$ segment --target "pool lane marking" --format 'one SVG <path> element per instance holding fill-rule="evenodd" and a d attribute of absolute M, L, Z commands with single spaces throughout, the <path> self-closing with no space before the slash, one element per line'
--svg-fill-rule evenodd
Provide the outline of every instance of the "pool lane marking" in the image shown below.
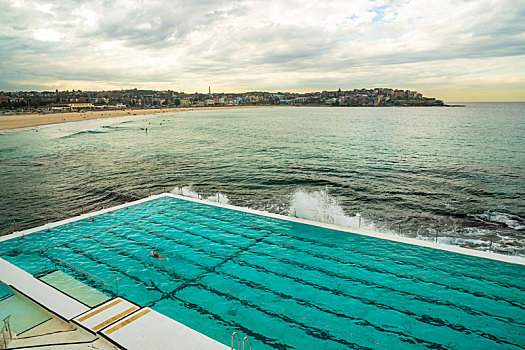
<path fill-rule="evenodd" d="M 168 209 L 163 209 L 152 213 L 146 214 L 144 216 L 140 217 L 114 225 L 109 226 L 109 227 L 94 231 L 86 234 L 58 244 L 47 247 L 41 250 L 43 252 L 48 250 L 66 245 L 75 241 L 95 235 L 104 232 L 109 229 L 117 228 L 128 223 L 131 223 L 153 215 L 160 214 Z M 88 218 L 86 217 L 84 218 L 80 218 L 73 221 L 81 221 Z M 56 226 L 58 227 L 68 223 L 63 224 Z M 89 215 L 88 213 L 83 215 Z M 99 215 L 98 213 L 94 216 Z M 37 232 L 42 230 L 38 230 Z M 141 203 L 136 203 L 139 204 Z M 104 213 L 99 213 L 102 214 Z"/>
<path fill-rule="evenodd" d="M 164 224 L 163 226 L 169 226 Z M 322 271 L 322 272 L 325 272 L 325 271 Z M 162 300 L 163 298 L 161 298 Z M 179 289 L 179 288 L 176 288 Z M 334 277 L 332 276 L 332 277 Z M 161 224 L 162 225 L 162 224 Z M 289 263 L 289 262 L 288 263 Z M 340 277 L 340 276 L 339 276 Z M 346 276 L 345 276 L 346 277 Z M 346 279 L 346 278 L 345 279 Z M 464 311 L 464 310 L 463 311 Z"/>
<path fill-rule="evenodd" d="M 164 214 L 159 210 L 158 214 L 166 216 L 174 216 L 167 213 L 171 208 L 179 212 L 189 213 L 198 216 L 229 223 L 234 225 L 246 227 L 250 229 L 270 232 L 287 238 L 294 239 L 307 243 L 312 243 L 318 246 L 332 248 L 340 251 L 340 247 L 315 240 L 297 236 L 252 225 L 241 222 L 237 222 L 214 216 L 210 214 L 205 214 L 188 209 L 175 206 L 170 206 L 168 209 L 164 210 Z M 476 280 L 483 280 L 488 282 L 497 284 L 506 288 L 512 287 L 525 292 L 525 288 L 512 284 L 496 280 L 489 279 L 479 276 L 472 275 L 453 270 L 449 270 L 434 266 L 430 266 L 411 262 L 369 253 L 364 251 L 358 251 L 358 253 L 364 256 L 370 256 L 379 259 L 388 259 L 398 264 L 407 265 L 412 265 L 418 267 L 423 267 L 426 269 L 437 270 L 447 274 L 465 277 Z"/>
<path fill-rule="evenodd" d="M 314 267 L 309 265 L 299 264 L 302 268 L 306 268 L 308 270 L 316 270 L 331 277 L 341 278 L 345 280 L 353 279 L 344 275 L 337 274 L 332 271 Z M 505 301 L 511 304 L 515 304 L 508 300 L 503 299 L 489 295 L 483 293 L 482 297 L 499 301 Z M 416 278 L 412 275 L 413 282 L 423 282 L 425 283 L 443 285 L 435 281 L 429 281 Z M 359 263 L 351 262 L 346 262 L 343 264 L 352 266 L 359 268 L 366 267 Z M 208 237 L 201 236 L 202 237 L 215 242 L 220 243 L 224 245 L 236 247 L 236 246 L 226 242 L 222 241 L 219 242 Z M 462 288 L 458 288 L 454 288 L 454 290 L 461 293 L 472 294 L 471 292 Z M 162 226 L 172 227 L 171 225 L 157 222 L 147 219 L 146 220 Z M 281 257 L 280 261 L 290 264 L 298 265 L 297 262 L 292 262 L 287 259 L 282 259 Z M 378 270 L 375 268 L 369 267 L 364 269 L 375 272 L 385 273 Z M 306 252 L 301 249 L 291 249 L 295 250 L 315 256 L 318 254 L 312 254 L 312 252 Z M 255 252 L 248 250 L 252 253 L 254 253 L 257 255 L 268 255 L 262 252 Z M 386 272 L 389 274 L 399 277 L 408 278 L 405 276 L 400 276 L 397 274 L 390 272 Z M 196 236 L 200 236 L 198 234 L 188 231 L 184 231 Z M 273 245 L 278 245 L 274 243 L 269 243 Z M 263 240 L 266 244 L 268 242 Z M 381 288 L 383 286 L 377 285 Z M 466 311 L 462 308 L 461 308 L 464 312 Z M 180 230 L 180 228 L 176 228 L 176 229 Z M 493 315 L 488 317 L 494 317 Z M 286 249 L 290 249 L 289 247 Z M 449 305 L 446 306 L 450 307 Z"/>
<path fill-rule="evenodd" d="M 440 286 L 447 289 L 451 289 L 457 292 L 497 301 L 502 301 L 521 309 L 525 309 L 520 303 L 512 300 L 508 300 L 497 296 L 478 291 L 471 291 L 464 288 L 452 286 L 437 281 L 428 280 L 412 275 L 406 275 L 389 271 L 384 271 L 374 266 L 352 261 L 347 261 L 343 262 L 336 260 L 336 262 L 349 266 L 362 269 L 375 273 L 391 275 L 403 279 L 407 279 L 414 283 L 421 283 Z M 189 233 L 194 236 L 198 236 L 213 242 L 228 246 L 234 247 L 243 251 L 247 249 L 223 240 L 217 240 L 187 230 L 183 230 L 172 225 L 154 221 L 146 218 L 146 221 L 163 226 L 173 228 L 177 230 Z M 335 260 L 323 254 L 317 254 L 310 251 L 295 247 L 283 247 L 285 249 L 310 255 L 319 259 L 326 259 Z M 175 216 L 167 216 L 169 217 L 215 229 L 231 234 L 239 235 L 245 237 L 245 235 L 232 232 L 221 228 L 203 224 Z M 282 261 L 289 259 L 278 258 L 267 253 L 256 251 L 249 251 L 259 256 L 264 255 Z M 263 240 L 271 233 L 269 233 L 260 240 L 255 243 L 263 243 L 281 247 L 276 243 Z M 317 270 L 325 274 L 328 270 L 316 268 L 311 265 L 311 270 Z"/>
<path fill-rule="evenodd" d="M 237 323 L 233 320 L 225 319 L 221 317 L 222 316 L 189 301 L 173 295 L 173 300 L 178 300 L 188 308 L 194 310 L 202 315 L 206 314 L 211 315 L 213 319 L 230 325 L 246 334 L 253 334 L 255 339 L 257 339 L 273 348 L 290 348 L 286 344 L 280 343 L 279 344 L 275 338 L 270 338 L 251 329 L 247 328 L 242 323 Z M 291 324 L 310 330 L 310 332 L 305 333 L 308 337 L 319 339 L 324 342 L 327 340 L 346 345 L 348 349 L 368 350 L 372 350 L 372 348 L 354 343 L 351 343 L 349 340 L 332 335 L 328 330 L 312 327 L 298 321 L 296 321 L 286 316 L 282 316 L 272 312 L 267 312 L 257 306 L 255 308 L 270 316 L 286 321 Z M 277 347 L 282 344 L 284 346 Z"/>
<path fill-rule="evenodd" d="M 144 309 L 133 316 L 124 321 L 119 323 L 106 331 L 104 331 L 104 334 L 108 335 L 127 325 L 132 322 L 141 317 L 145 315 L 151 311 L 151 309 L 147 308 L 148 309 Z"/>
<path fill-rule="evenodd" d="M 403 314 L 427 325 L 438 327 L 446 327 L 458 332 L 468 334 L 474 334 L 477 336 L 500 343 L 503 343 L 515 346 L 520 346 L 516 344 L 499 337 L 492 334 L 486 333 L 480 329 L 472 329 L 460 324 L 455 324 L 451 321 L 437 317 L 426 318 L 429 316 L 425 314 L 418 314 L 412 311 L 376 302 L 373 300 L 348 294 L 338 290 L 334 290 L 328 287 L 303 280 L 299 278 L 290 276 L 269 270 L 263 266 L 255 265 L 256 266 L 263 270 L 269 271 L 275 275 L 291 279 L 296 282 L 301 281 L 300 283 L 308 285 L 314 288 L 326 291 L 337 295 L 334 291 L 343 296 L 349 297 L 356 300 L 379 309 L 398 312 Z M 247 306 L 259 309 L 258 305 L 252 306 L 248 303 L 239 299 L 231 294 L 224 293 L 217 289 L 208 285 L 202 283 L 198 283 L 202 288 L 218 295 L 222 295 L 227 299 L 231 300 L 232 299 L 238 300 Z M 241 261 L 244 265 L 252 267 L 255 266 L 245 261 Z M 259 311 L 269 314 L 262 309 Z M 442 321 L 436 325 L 435 321 Z"/>
<path fill-rule="evenodd" d="M 126 224 L 126 226 L 136 229 L 162 239 L 167 240 L 176 244 L 185 246 L 197 252 L 203 253 L 210 257 L 223 260 L 224 256 L 204 249 L 196 246 L 187 242 L 175 239 L 167 235 L 147 229 L 141 227 L 136 225 Z M 191 232 L 173 228 L 175 230 L 195 236 L 195 234 Z M 164 225 L 153 221 L 149 221 L 158 225 Z M 203 238 L 208 238 L 203 236 L 197 236 Z"/>
<path fill-rule="evenodd" d="M 126 316 L 139 309 L 139 307 L 137 306 L 133 306 L 128 309 L 116 315 L 111 318 L 104 321 L 97 325 L 92 328 L 91 329 L 96 332 L 97 331 L 114 322 Z"/>
<path fill-rule="evenodd" d="M 412 280 L 411 282 L 437 285 L 441 287 L 448 288 L 461 293 L 473 295 L 477 297 L 481 297 L 500 302 L 505 302 L 515 307 L 525 309 L 523 305 L 516 301 L 510 300 L 497 296 L 478 291 L 472 291 L 460 287 L 452 286 L 435 281 L 431 281 L 412 275 L 407 275 L 396 273 L 392 271 L 384 271 L 372 265 L 369 265 L 353 261 L 343 261 L 337 260 L 328 255 L 316 253 L 307 249 L 298 248 L 298 247 L 283 246 L 274 242 L 264 240 L 264 238 L 260 242 L 275 246 L 309 255 L 319 259 L 328 259 L 355 268 L 364 269 L 373 273 L 388 274 L 399 278 Z M 167 217 L 207 227 L 213 230 L 218 230 L 235 235 L 250 239 L 251 238 L 241 233 L 237 233 L 221 228 L 185 218 L 179 217 L 175 215 L 170 215 L 166 214 L 160 214 Z M 224 241 L 220 243 L 223 244 L 230 245 L 241 249 L 243 248 Z M 263 252 L 249 251 L 258 255 L 270 255 Z M 326 271 L 332 271 L 311 267 L 326 274 Z M 270 257 L 283 261 L 288 260 L 282 258 Z M 160 224 L 171 227 L 171 225 L 160 223 Z M 148 218 L 147 221 L 156 222 Z M 264 236 L 266 238 L 268 234 Z"/>
<path fill-rule="evenodd" d="M 118 233 L 111 230 L 107 231 L 113 234 L 114 236 L 125 239 L 141 247 L 145 247 L 153 251 L 158 251 L 162 252 L 166 256 L 170 256 L 175 258 L 184 260 L 189 263 L 193 265 L 197 266 L 201 268 L 207 268 L 207 266 L 194 261 L 188 258 L 183 255 L 174 253 L 171 251 L 161 248 L 152 246 L 145 242 L 139 241 L 130 237 L 127 235 L 122 233 Z M 146 231 L 141 230 L 144 232 Z"/>
<path fill-rule="evenodd" d="M 478 332 L 473 332 L 475 333 L 479 336 Z M 163 299 L 165 298 L 161 298 L 161 299 L 157 301 L 157 302 Z M 413 317 L 415 315 L 408 315 Z M 177 288 L 176 289 L 176 290 L 181 288 L 179 287 Z M 184 287 L 188 286 L 186 285 L 184 286 L 182 287 Z M 398 311 L 400 310 L 396 310 L 394 311 Z M 274 273 L 275 275 L 275 272 L 271 272 Z M 287 276 L 287 277 L 291 278 L 288 276 Z M 360 299 L 358 298 L 357 298 L 358 300 Z M 170 294 L 172 293 L 167 293 Z M 324 288 L 326 288 L 325 286 Z"/>
<path fill-rule="evenodd" d="M 84 321 L 93 316 L 107 309 L 112 307 L 117 304 L 123 301 L 123 299 L 120 299 L 120 298 L 113 301 L 108 304 L 103 306 L 98 309 L 94 310 L 94 311 L 87 314 L 76 320 L 79 322 L 80 322 Z"/>

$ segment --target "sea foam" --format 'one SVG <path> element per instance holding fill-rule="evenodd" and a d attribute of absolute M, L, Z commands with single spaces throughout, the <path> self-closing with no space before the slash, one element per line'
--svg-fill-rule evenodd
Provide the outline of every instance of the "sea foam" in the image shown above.
<path fill-rule="evenodd" d="M 333 224 L 344 227 L 351 228 L 362 228 L 371 231 L 376 231 L 376 225 L 372 222 L 364 218 L 358 212 L 351 216 L 344 212 L 337 198 L 333 197 L 325 190 L 308 191 L 301 188 L 295 191 L 291 197 L 289 209 L 287 215 L 323 223 Z"/>
<path fill-rule="evenodd" d="M 415 238 L 424 241 L 436 241 L 441 244 L 456 246 L 465 246 L 481 250 L 489 250 L 509 254 L 515 254 L 515 248 L 512 246 L 520 240 L 523 245 L 525 240 L 501 236 L 483 228 L 471 227 L 444 226 L 439 229 L 425 225 L 415 228 L 405 228 L 399 232 L 399 228 L 383 223 L 375 221 L 358 213 L 351 215 L 345 212 L 338 199 L 330 194 L 325 190 L 309 190 L 302 188 L 297 188 L 288 198 L 288 204 L 282 205 L 272 204 L 265 209 L 272 208 L 271 212 L 304 219 L 316 222 L 336 225 L 348 229 L 357 229 L 376 234 L 398 235 Z M 214 203 L 231 204 L 226 194 L 218 193 L 211 195 L 202 196 L 191 186 L 174 187 L 171 193 Z M 521 229 L 520 223 L 523 219 L 518 216 L 496 212 L 490 212 L 479 216 L 479 220 L 498 222 L 517 229 Z"/>
<path fill-rule="evenodd" d="M 191 186 L 187 186 L 175 187 L 171 192 L 171 193 L 197 199 L 205 200 L 205 201 L 218 203 L 223 204 L 229 204 L 229 198 L 225 194 L 219 193 L 214 194 L 207 197 L 203 197 Z"/>
<path fill-rule="evenodd" d="M 517 215 L 496 211 L 486 211 L 485 213 L 481 214 L 468 215 L 480 221 L 493 224 L 506 226 L 515 230 L 525 230 L 525 219 Z"/>

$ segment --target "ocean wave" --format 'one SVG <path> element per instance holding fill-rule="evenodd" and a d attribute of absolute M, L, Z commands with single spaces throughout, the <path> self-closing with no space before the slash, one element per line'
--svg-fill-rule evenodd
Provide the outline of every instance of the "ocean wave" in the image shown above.
<path fill-rule="evenodd" d="M 298 188 L 290 195 L 280 200 L 275 200 L 265 205 L 244 205 L 250 208 L 304 219 L 316 222 L 336 225 L 346 229 L 381 235 L 403 236 L 425 241 L 430 241 L 445 245 L 458 246 L 484 251 L 491 251 L 504 254 L 523 255 L 523 247 L 525 247 L 525 239 L 513 235 L 509 236 L 499 234 L 488 228 L 480 227 L 458 226 L 455 221 L 448 223 L 441 222 L 440 226 L 435 226 L 435 222 L 429 222 L 427 226 L 422 222 L 415 226 L 405 227 L 400 230 L 397 223 L 384 223 L 379 220 L 364 216 L 357 212 L 352 215 L 345 211 L 337 198 L 333 196 L 326 190 L 308 190 L 304 188 Z M 219 193 L 212 195 L 201 196 L 192 186 L 174 187 L 171 193 L 215 203 L 229 204 L 230 200 L 225 194 Z M 498 220 L 515 229 L 520 229 L 523 219 L 515 215 L 496 212 L 481 215 L 484 219 Z"/>
<path fill-rule="evenodd" d="M 502 225 L 513 229 L 518 231 L 525 230 L 525 219 L 517 215 L 503 212 L 495 211 L 487 211 L 483 214 L 479 214 L 467 215 L 470 217 L 482 222 L 494 225 Z"/>
<path fill-rule="evenodd" d="M 523 255 L 522 249 L 525 245 L 525 240 L 519 236 L 511 236 L 501 235 L 487 228 L 473 227 L 459 227 L 455 224 L 449 225 L 442 223 L 440 227 L 436 227 L 432 224 L 426 225 L 420 223 L 420 227 L 413 227 L 414 233 L 400 231 L 385 223 L 378 222 L 370 218 L 365 218 L 357 212 L 352 216 L 345 212 L 337 199 L 324 190 L 310 191 L 303 189 L 297 189 L 291 197 L 289 209 L 287 215 L 319 222 L 338 225 L 350 229 L 358 229 L 375 234 L 383 234 L 397 236 L 405 236 L 424 241 L 430 241 L 445 245 L 457 246 L 484 251 L 491 251 L 504 254 L 513 254 Z M 489 212 L 480 217 L 503 224 L 516 230 L 524 230 L 523 218 L 512 214 L 496 212 Z"/>
<path fill-rule="evenodd" d="M 84 130 L 83 130 L 77 133 L 77 134 L 84 133 L 105 133 L 113 131 L 117 129 L 116 127 L 108 126 L 101 126 L 93 128 Z"/>
<path fill-rule="evenodd" d="M 108 126 L 100 126 L 92 128 L 83 130 L 67 135 L 60 137 L 64 139 L 65 139 L 81 135 L 88 134 L 104 134 L 110 132 L 115 131 L 119 128 L 118 127 Z"/>
<path fill-rule="evenodd" d="M 370 230 L 375 230 L 375 226 L 372 222 L 365 220 L 358 212 L 353 216 L 346 215 L 337 198 L 332 196 L 325 190 L 310 191 L 300 188 L 295 191 L 291 197 L 290 203 L 287 215 L 305 219 L 318 222 L 333 224 L 344 227 L 353 228 L 361 227 Z"/>
<path fill-rule="evenodd" d="M 46 165 L 44 163 L 36 162 L 13 162 L 7 161 L 9 162 L 0 162 L 0 165 L 18 167 L 38 167 Z"/>

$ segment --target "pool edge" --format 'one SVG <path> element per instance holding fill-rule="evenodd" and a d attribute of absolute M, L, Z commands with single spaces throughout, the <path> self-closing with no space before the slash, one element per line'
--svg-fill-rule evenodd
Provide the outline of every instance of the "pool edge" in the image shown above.
<path fill-rule="evenodd" d="M 257 210 L 249 208 L 220 203 L 168 193 L 162 193 L 138 200 L 84 214 L 67 219 L 16 232 L 6 235 L 0 237 L 0 243 L 6 241 L 51 228 L 85 219 L 117 210 L 165 197 L 169 197 L 198 203 L 247 213 L 282 220 L 304 224 L 342 232 L 355 234 L 412 245 L 440 250 L 470 256 L 488 259 L 502 262 L 525 266 L 525 257 L 506 255 L 485 251 L 476 250 L 450 245 L 383 233 L 379 233 L 356 228 L 347 228 L 332 224 L 325 223 Z"/>

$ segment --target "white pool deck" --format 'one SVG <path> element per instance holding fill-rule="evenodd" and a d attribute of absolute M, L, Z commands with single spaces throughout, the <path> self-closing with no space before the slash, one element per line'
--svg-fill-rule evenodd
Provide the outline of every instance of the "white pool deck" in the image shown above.
<path fill-rule="evenodd" d="M 102 334 L 115 343 L 128 349 L 190 349 L 213 350 L 225 350 L 230 348 L 168 317 L 149 308 L 143 308 L 118 322 L 103 330 Z"/>
<path fill-rule="evenodd" d="M 228 347 L 176 321 L 148 308 L 142 308 L 122 298 L 115 298 L 95 308 L 91 308 L 44 283 L 18 267 L 0 258 L 0 281 L 13 288 L 49 311 L 68 321 L 72 321 L 93 333 L 101 335 L 123 348 L 132 350 L 137 349 L 213 349 L 222 350 Z M 447 245 L 400 236 L 371 232 L 356 228 L 351 229 L 287 216 L 182 196 L 169 193 L 164 193 L 132 202 L 86 214 L 0 237 L 0 242 L 34 233 L 51 228 L 160 198 L 169 197 L 230 209 L 263 216 L 321 227 L 333 230 L 362 235 L 467 255 L 521 265 L 525 265 L 525 257 L 511 256 Z"/>

